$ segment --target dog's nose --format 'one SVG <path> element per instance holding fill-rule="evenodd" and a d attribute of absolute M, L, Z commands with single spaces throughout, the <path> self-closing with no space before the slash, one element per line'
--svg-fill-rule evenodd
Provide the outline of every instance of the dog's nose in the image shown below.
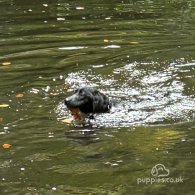
<path fill-rule="evenodd" d="M 64 104 L 67 105 L 68 104 L 68 100 L 67 97 L 64 101 Z"/>
<path fill-rule="evenodd" d="M 72 98 L 68 97 L 64 100 L 64 102 L 66 106 L 70 103 L 71 99 Z"/>

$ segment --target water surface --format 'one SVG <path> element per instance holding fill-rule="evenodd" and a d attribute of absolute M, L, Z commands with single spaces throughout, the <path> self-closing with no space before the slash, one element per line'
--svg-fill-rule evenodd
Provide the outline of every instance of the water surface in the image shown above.
<path fill-rule="evenodd" d="M 8 149 L 1 148 L 0 159 L 0 194 L 114 194 L 118 195 L 135 194 L 194 194 L 195 170 L 194 166 L 195 158 L 194 150 L 195 124 L 194 118 L 195 110 L 194 83 L 195 59 L 194 54 L 195 29 L 194 25 L 195 17 L 195 1 L 95 1 L 44 1 L 0 0 L 0 144 L 8 143 L 13 146 Z M 110 113 L 96 115 L 96 126 L 92 128 L 84 127 L 76 127 L 64 124 L 60 119 L 71 117 L 63 103 L 64 98 L 72 93 L 76 87 L 88 86 L 95 87 L 109 96 L 115 103 Z M 151 169 L 158 164 L 163 164 L 169 171 L 169 178 L 182 178 L 184 182 L 176 183 L 138 183 L 139 178 L 152 178 Z"/>

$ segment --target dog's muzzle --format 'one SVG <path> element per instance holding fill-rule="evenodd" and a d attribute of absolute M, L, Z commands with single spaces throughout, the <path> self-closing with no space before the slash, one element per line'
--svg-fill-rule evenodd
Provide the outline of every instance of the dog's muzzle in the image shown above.
<path fill-rule="evenodd" d="M 78 121 L 81 121 L 83 117 L 81 112 L 78 106 L 77 108 L 74 104 L 73 106 L 72 97 L 73 96 L 66 98 L 64 101 L 65 104 L 69 110 L 73 118 Z"/>

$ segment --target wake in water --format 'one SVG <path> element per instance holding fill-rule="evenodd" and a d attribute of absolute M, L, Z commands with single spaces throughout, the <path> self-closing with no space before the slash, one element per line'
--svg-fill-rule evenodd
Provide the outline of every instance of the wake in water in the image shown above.
<path fill-rule="evenodd" d="M 65 83 L 70 86 L 69 91 L 79 87 L 88 86 L 95 87 L 103 92 L 113 100 L 114 105 L 110 113 L 100 114 L 96 115 L 96 122 L 98 126 L 117 127 L 126 127 L 134 125 L 149 124 L 163 124 L 188 121 L 194 119 L 195 103 L 194 95 L 185 95 L 184 91 L 185 85 L 182 81 L 180 74 L 183 70 L 184 64 L 173 63 L 162 67 L 155 62 L 145 63 L 139 63 L 135 62 L 119 68 L 115 68 L 110 75 L 96 74 L 92 70 L 69 73 L 65 79 Z M 62 102 L 60 103 L 56 110 L 58 117 L 70 117 L 69 113 Z M 190 66 L 195 65 L 191 62 Z M 185 65 L 189 67 L 189 64 Z"/>

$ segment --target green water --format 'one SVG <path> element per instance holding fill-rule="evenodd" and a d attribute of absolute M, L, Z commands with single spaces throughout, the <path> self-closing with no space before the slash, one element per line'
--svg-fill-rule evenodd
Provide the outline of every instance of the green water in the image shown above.
<path fill-rule="evenodd" d="M 148 1 L 125 1 L 106 0 L 90 1 L 80 0 L 76 1 L 48 0 L 41 1 L 7 0 L 0 0 L 0 145 L 7 143 L 12 146 L 8 149 L 0 148 L 0 194 L 69 194 L 73 195 L 80 194 L 106 195 L 177 194 L 193 195 L 195 191 L 194 185 L 195 181 L 195 140 L 195 98 L 194 93 L 195 53 L 195 1 Z M 63 103 L 64 98 L 71 93 L 73 89 L 82 86 L 90 86 L 95 87 L 107 94 L 111 99 L 117 102 L 109 113 L 97 115 L 94 128 L 80 127 L 64 124 L 61 119 L 71 117 Z M 152 171 L 157 164 L 165 165 L 168 174 L 163 176 L 160 172 L 156 175 Z M 173 183 L 179 177 L 179 182 Z"/>

